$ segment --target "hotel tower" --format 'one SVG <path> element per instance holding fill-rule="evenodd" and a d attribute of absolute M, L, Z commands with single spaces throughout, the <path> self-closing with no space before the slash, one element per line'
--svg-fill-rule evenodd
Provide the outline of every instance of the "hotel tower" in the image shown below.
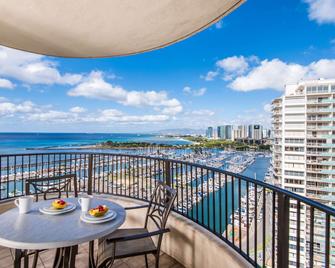
<path fill-rule="evenodd" d="M 273 141 L 273 166 L 275 174 L 275 184 L 283 188 L 333 207 L 335 206 L 335 79 L 329 80 L 318 80 L 304 81 L 294 85 L 287 85 L 283 96 L 272 101 Z M 324 225 L 325 219 L 324 215 L 314 214 L 314 239 L 313 243 L 316 250 L 314 254 L 314 263 L 310 264 L 308 259 L 310 238 L 309 229 L 311 218 L 311 212 L 301 205 L 300 214 L 300 255 L 301 267 L 324 267 L 325 253 Z M 296 267 L 297 229 L 297 220 L 290 220 L 290 267 Z M 333 231 L 330 243 L 330 266 L 335 268 L 335 235 Z M 293 215 L 297 215 L 297 204 L 290 204 Z M 335 227 L 333 222 L 331 228 Z"/>

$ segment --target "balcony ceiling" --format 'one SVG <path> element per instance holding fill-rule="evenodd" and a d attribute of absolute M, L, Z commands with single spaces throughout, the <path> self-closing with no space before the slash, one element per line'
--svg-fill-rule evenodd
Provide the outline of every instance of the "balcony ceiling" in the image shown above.
<path fill-rule="evenodd" d="M 144 52 L 164 47 L 184 39 L 208 27 L 237 8 L 245 0 L 127 0 L 79 0 L 75 1 L 63 0 L 52 1 L 38 0 L 0 0 L 0 44 L 17 49 L 48 55 L 66 57 L 108 57 L 126 55 Z"/>

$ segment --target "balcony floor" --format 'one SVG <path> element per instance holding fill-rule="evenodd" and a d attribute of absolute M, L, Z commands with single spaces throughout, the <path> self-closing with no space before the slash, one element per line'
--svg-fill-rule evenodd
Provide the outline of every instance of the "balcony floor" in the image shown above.
<path fill-rule="evenodd" d="M 114 261 L 113 267 L 118 268 L 140 268 L 145 267 L 145 263 L 144 256 L 138 256 L 136 257 L 131 257 Z M 0 268 L 8 268 L 13 267 L 13 261 L 14 251 L 8 248 L 0 247 Z M 88 244 L 83 244 L 79 246 L 79 252 L 76 259 L 76 267 L 84 268 L 88 267 Z M 54 250 L 49 250 L 40 253 L 38 263 L 38 267 L 45 268 L 52 267 L 54 255 Z M 165 268 L 181 268 L 184 267 L 171 257 L 164 253 L 161 253 L 160 262 L 160 267 Z M 149 267 L 154 267 L 155 259 L 153 255 L 148 255 Z M 31 256 L 29 262 L 30 268 L 33 260 L 33 256 Z"/>

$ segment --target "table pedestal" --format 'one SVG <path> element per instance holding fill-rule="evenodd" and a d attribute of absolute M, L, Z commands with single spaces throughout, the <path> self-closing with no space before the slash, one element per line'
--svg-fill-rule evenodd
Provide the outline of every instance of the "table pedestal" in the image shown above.
<path fill-rule="evenodd" d="M 54 259 L 53 268 L 75 268 L 75 264 L 76 256 L 78 253 L 78 245 L 77 245 L 69 247 L 61 248 L 60 248 L 56 250 L 55 258 Z M 15 249 L 14 268 L 21 268 L 22 259 L 23 257 L 23 266 L 24 268 L 28 268 L 29 266 L 29 255 L 27 250 L 25 250 Z M 35 268 L 37 264 L 37 259 L 34 258 L 34 262 L 32 267 Z M 31 253 L 34 254 L 36 253 Z"/>

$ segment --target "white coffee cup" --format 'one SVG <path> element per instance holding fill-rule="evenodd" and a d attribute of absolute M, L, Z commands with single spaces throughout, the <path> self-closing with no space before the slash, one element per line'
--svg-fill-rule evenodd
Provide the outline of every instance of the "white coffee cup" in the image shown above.
<path fill-rule="evenodd" d="M 91 205 L 91 201 L 92 197 L 90 196 L 86 196 L 82 197 L 78 199 L 78 203 L 80 204 L 82 212 L 86 212 L 90 209 Z"/>
<path fill-rule="evenodd" d="M 14 201 L 14 203 L 19 209 L 19 213 L 23 214 L 27 213 L 31 210 L 33 202 L 33 197 L 29 196 L 22 196 Z"/>

